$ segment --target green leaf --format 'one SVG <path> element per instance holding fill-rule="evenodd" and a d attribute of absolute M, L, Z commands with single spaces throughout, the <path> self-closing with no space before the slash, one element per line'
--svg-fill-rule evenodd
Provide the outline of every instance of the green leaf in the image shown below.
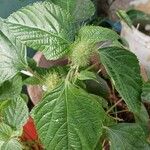
<path fill-rule="evenodd" d="M 127 10 L 127 14 L 132 22 L 133 23 L 140 23 L 140 24 L 144 22 L 147 22 L 147 24 L 150 23 L 150 15 L 143 12 L 139 10 L 136 10 L 132 9 L 128 11 Z"/>
<path fill-rule="evenodd" d="M 143 101 L 150 102 L 150 83 L 148 82 L 146 83 L 144 83 L 142 90 L 142 92 L 141 97 Z"/>
<path fill-rule="evenodd" d="M 81 71 L 78 75 L 77 78 L 82 81 L 87 80 L 93 80 L 97 82 L 98 82 L 97 79 L 96 74 L 92 72 L 84 70 L 85 71 Z"/>
<path fill-rule="evenodd" d="M 88 92 L 96 95 L 102 96 L 104 98 L 108 98 L 110 94 L 110 89 L 106 81 L 98 75 L 96 76 L 97 80 L 98 81 L 92 80 L 87 80 L 85 81 L 86 85 L 86 88 Z"/>
<path fill-rule="evenodd" d="M 60 6 L 64 9 L 66 10 L 74 17 L 75 21 L 80 22 L 85 20 L 89 18 L 93 15 L 94 15 L 95 10 L 94 5 L 91 1 L 92 0 L 50 0 L 54 3 Z"/>
<path fill-rule="evenodd" d="M 117 13 L 117 14 L 121 20 L 125 22 L 129 27 L 132 27 L 132 22 L 130 18 L 126 12 L 127 11 L 121 10 L 120 9 Z"/>
<path fill-rule="evenodd" d="M 15 98 L 19 96 L 21 92 L 22 88 L 22 79 L 21 77 L 17 75 L 18 76 L 16 76 L 10 81 L 5 81 L 0 87 L 0 100 L 8 100 L 13 98 L 13 97 Z"/>
<path fill-rule="evenodd" d="M 54 150 L 55 149 L 59 150 L 66 149 L 64 150 L 76 149 L 80 150 L 81 149 L 91 150 L 94 149 L 99 139 L 102 134 L 102 123 L 104 119 L 104 115 L 105 113 L 103 109 L 99 103 L 90 95 L 81 89 L 74 86 L 67 82 L 66 85 L 63 85 L 58 88 L 50 93 L 43 100 L 33 111 L 33 117 L 35 121 L 36 127 L 39 134 L 40 138 L 46 149 Z"/>
<path fill-rule="evenodd" d="M 69 51 L 69 47 L 70 43 L 74 40 L 74 27 L 71 15 L 66 11 L 60 8 L 60 7 L 49 2 L 38 2 L 31 5 L 27 6 L 14 13 L 8 17 L 7 21 L 6 21 L 12 33 L 24 44 L 36 50 L 38 50 L 42 51 L 47 59 L 57 59 L 63 56 Z"/>
<path fill-rule="evenodd" d="M 142 84 L 142 80 L 140 74 L 140 69 L 138 60 L 134 54 L 127 50 L 116 47 L 111 47 L 107 48 L 99 49 L 100 59 L 102 63 L 105 67 L 115 86 L 117 90 L 127 105 L 131 112 L 138 113 L 140 112 L 140 107 L 141 97 L 140 99 Z"/>
<path fill-rule="evenodd" d="M 107 28 L 96 26 L 86 26 L 82 27 L 79 31 L 77 41 L 79 40 L 79 41 L 91 43 L 95 43 L 103 41 L 103 42 L 108 41 L 112 41 L 110 42 L 117 41 L 119 39 L 119 35 L 114 31 Z M 99 43 L 102 44 L 104 43 Z"/>
<path fill-rule="evenodd" d="M 28 85 L 38 85 L 42 82 L 40 80 L 33 76 L 34 77 L 29 77 L 23 81 L 23 84 Z"/>
<path fill-rule="evenodd" d="M 17 98 L 10 101 L 10 105 L 6 108 L 4 109 L 2 113 L 3 119 L 3 121 L 9 125 L 13 128 L 15 129 L 19 129 L 22 128 L 22 127 L 26 122 L 28 118 L 28 108 L 25 101 L 20 97 Z"/>
<path fill-rule="evenodd" d="M 146 138 L 144 133 L 140 126 L 134 123 L 123 123 L 109 127 L 106 127 L 106 133 L 107 137 L 110 141 L 110 150 L 146 150 L 150 149 L 150 147 L 148 143 L 146 142 Z"/>
<path fill-rule="evenodd" d="M 0 26 L 1 24 L 0 33 L 0 73 L 0 84 L 1 84 L 5 81 L 10 79 L 14 77 L 16 74 L 27 66 L 26 57 L 26 47 L 21 44 L 14 38 L 7 28 L 5 22 L 4 24 L 0 18 Z"/>
<path fill-rule="evenodd" d="M 138 123 L 142 128 L 146 135 L 149 136 L 149 115 L 144 105 L 145 104 L 141 104 L 141 109 L 139 114 L 135 116 L 135 120 L 137 124 Z"/>
<path fill-rule="evenodd" d="M 12 139 L 7 142 L 3 143 L 3 144 L 0 149 L 3 150 L 22 150 L 23 148 L 21 144 L 19 143 L 17 139 Z"/>
<path fill-rule="evenodd" d="M 5 141 L 9 140 L 9 139 L 11 136 L 13 132 L 13 129 L 12 131 L 11 127 L 4 123 L 0 123 L 0 141 Z"/>

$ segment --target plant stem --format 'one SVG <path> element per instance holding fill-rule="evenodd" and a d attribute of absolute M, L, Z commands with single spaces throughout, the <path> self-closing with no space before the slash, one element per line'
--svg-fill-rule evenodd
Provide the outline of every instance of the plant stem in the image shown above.
<path fill-rule="evenodd" d="M 109 113 L 112 115 L 118 113 L 116 114 L 127 112 L 129 112 L 129 110 L 121 110 L 123 111 L 118 111 L 114 113 Z"/>
<path fill-rule="evenodd" d="M 109 109 L 106 113 L 108 114 L 109 113 L 121 102 L 122 102 L 122 99 L 121 99 L 118 101 L 111 107 Z"/>

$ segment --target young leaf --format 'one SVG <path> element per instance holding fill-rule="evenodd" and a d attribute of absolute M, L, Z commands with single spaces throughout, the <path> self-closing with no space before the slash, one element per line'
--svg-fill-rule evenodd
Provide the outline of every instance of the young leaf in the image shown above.
<path fill-rule="evenodd" d="M 71 149 L 84 149 L 89 150 L 94 149 L 99 139 L 102 134 L 102 123 L 104 119 L 105 112 L 99 103 L 90 95 L 81 89 L 74 86 L 67 82 L 67 85 L 63 85 L 58 88 L 47 95 L 39 105 L 35 108 L 33 112 L 33 116 L 40 138 L 46 149 L 55 149 L 60 150 L 64 149 L 68 150 Z"/>
<path fill-rule="evenodd" d="M 24 46 L 14 39 L 11 34 L 8 30 L 4 29 L 4 26 L 6 26 L 6 24 L 2 23 L 0 19 L 1 24 L 0 37 L 0 73 L 0 85 L 5 81 L 10 79 L 14 77 L 16 74 L 27 66 L 26 57 L 26 50 L 25 46 Z"/>
<path fill-rule="evenodd" d="M 98 42 L 105 41 L 103 42 L 110 40 L 111 42 L 116 41 L 119 39 L 119 35 L 115 32 L 114 31 L 107 28 L 96 26 L 86 26 L 82 27 L 79 31 L 77 40 L 84 42 L 96 43 Z"/>
<path fill-rule="evenodd" d="M 123 49 L 116 47 L 111 47 L 107 48 L 99 49 L 100 59 L 102 63 L 105 67 L 113 82 L 118 92 L 119 92 L 123 99 L 126 103 L 130 110 L 135 113 L 139 113 L 140 109 L 140 103 L 141 99 L 140 97 L 141 93 L 142 81 L 140 74 L 140 69 L 138 61 L 135 55 L 129 51 L 125 49 Z"/>
<path fill-rule="evenodd" d="M 110 150 L 146 150 L 150 149 L 150 147 L 148 143 L 146 142 L 146 138 L 144 133 L 140 126 L 136 124 L 132 123 L 121 123 L 121 124 L 110 126 L 112 127 L 106 127 L 106 135 L 107 137 L 110 141 Z"/>
<path fill-rule="evenodd" d="M 75 21 L 80 22 L 85 20 L 89 18 L 93 15 L 94 15 L 95 10 L 94 5 L 91 0 L 50 0 L 54 3 L 60 6 L 64 9 L 66 10 L 74 17 Z"/>
<path fill-rule="evenodd" d="M 6 21 L 11 31 L 21 42 L 34 49 L 42 51 L 47 59 L 57 59 L 61 57 L 69 51 L 68 45 L 74 40 L 74 27 L 72 22 L 72 18 L 70 14 L 64 10 L 60 8 L 60 7 L 49 2 L 37 2 L 32 5 L 28 6 L 25 7 L 14 13 L 8 17 L 7 21 Z"/>
<path fill-rule="evenodd" d="M 15 76 L 12 80 L 8 81 L 5 81 L 0 87 L 0 100 L 4 100 L 8 99 L 6 100 L 12 99 L 12 97 L 16 98 L 17 97 L 20 95 L 22 88 L 22 79 L 21 77 L 17 75 L 18 76 Z"/>
<path fill-rule="evenodd" d="M 16 129 L 20 129 L 26 122 L 28 118 L 28 109 L 25 101 L 20 97 L 17 98 L 10 101 L 10 105 L 7 107 L 2 111 L 3 121 L 9 125 L 13 128 Z"/>
<path fill-rule="evenodd" d="M 82 71 L 78 74 L 78 79 L 81 80 L 85 81 L 87 91 L 90 93 L 94 93 L 93 94 L 101 96 L 105 98 L 109 98 L 108 97 L 110 93 L 110 90 L 108 86 L 106 81 L 102 78 L 94 73 L 89 71 L 84 71 L 86 70 Z"/>
<path fill-rule="evenodd" d="M 117 13 L 117 14 L 120 18 L 120 19 L 126 23 L 129 27 L 132 27 L 132 22 L 130 18 L 127 13 L 123 10 L 119 10 Z"/>

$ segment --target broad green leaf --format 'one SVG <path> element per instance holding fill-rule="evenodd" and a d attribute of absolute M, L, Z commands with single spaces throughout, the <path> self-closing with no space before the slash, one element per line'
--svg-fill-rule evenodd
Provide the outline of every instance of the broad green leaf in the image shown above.
<path fill-rule="evenodd" d="M 144 84 L 143 85 L 141 97 L 143 101 L 150 102 L 150 83 L 148 82 Z"/>
<path fill-rule="evenodd" d="M 17 139 L 10 139 L 10 140 L 4 143 L 3 144 L 0 149 L 1 150 L 21 150 L 24 148 L 22 146 Z"/>
<path fill-rule="evenodd" d="M 13 129 L 12 131 L 11 127 L 6 124 L 1 122 L 0 125 L 0 141 L 5 141 L 9 140 L 9 139 L 11 136 L 13 132 Z"/>
<path fill-rule="evenodd" d="M 144 133 L 140 126 L 136 124 L 132 123 L 120 123 L 120 124 L 109 127 L 106 127 L 106 133 L 107 137 L 110 141 L 110 150 L 149 150 L 150 148 L 149 144 L 146 142 L 146 138 Z"/>
<path fill-rule="evenodd" d="M 94 15 L 95 11 L 94 5 L 91 0 L 50 0 L 54 3 L 60 6 L 64 9 L 66 10 L 74 17 L 75 21 L 80 22 L 85 20 L 89 18 L 93 15 Z"/>
<path fill-rule="evenodd" d="M 6 21 L 12 33 L 24 44 L 36 50 L 38 50 L 42 51 L 47 59 L 57 59 L 63 56 L 69 51 L 69 47 L 70 43 L 74 40 L 74 26 L 72 22 L 72 18 L 70 14 L 66 11 L 60 8 L 60 7 L 49 2 L 38 2 L 31 5 L 27 6 L 10 15 Z"/>
<path fill-rule="evenodd" d="M 127 50 L 116 47 L 111 47 L 107 48 L 99 49 L 100 60 L 105 67 L 115 86 L 117 90 L 121 96 L 124 101 L 125 101 L 127 105 L 131 112 L 138 113 L 140 112 L 140 107 L 141 97 L 140 99 L 142 84 L 142 80 L 140 74 L 140 69 L 138 60 L 134 54 Z"/>
<path fill-rule="evenodd" d="M 10 101 L 10 105 L 6 108 L 4 109 L 2 113 L 3 119 L 3 121 L 9 125 L 13 128 L 16 129 L 20 129 L 26 122 L 28 118 L 28 108 L 25 101 L 20 97 L 13 99 Z"/>
<path fill-rule="evenodd" d="M 21 77 L 17 75 L 18 76 L 15 76 L 12 80 L 8 81 L 5 81 L 0 87 L 0 100 L 7 100 L 12 99 L 13 96 L 14 98 L 19 96 L 21 92 L 22 88 L 22 79 Z"/>
<path fill-rule="evenodd" d="M 40 138 L 46 149 L 56 150 L 60 150 L 65 149 L 65 150 L 76 149 L 80 150 L 81 149 L 91 150 L 94 149 L 99 139 L 102 134 L 102 123 L 104 119 L 105 112 L 99 103 L 90 95 L 81 89 L 74 86 L 69 83 L 65 83 L 67 84 L 61 86 L 47 95 L 39 105 L 37 105 L 33 111 L 33 117 L 35 121 L 36 127 L 39 134 Z"/>
<path fill-rule="evenodd" d="M 119 35 L 114 31 L 107 28 L 96 26 L 86 26 L 82 27 L 79 31 L 77 40 L 79 41 L 91 43 L 97 43 L 98 45 L 98 42 L 102 42 L 109 41 L 113 42 L 118 40 L 119 39 Z M 100 46 L 104 43 L 99 43 L 102 44 L 98 46 Z"/>
<path fill-rule="evenodd" d="M 16 74 L 27 66 L 26 57 L 26 47 L 19 43 L 12 35 L 7 29 L 7 25 L 3 23 L 1 19 L 0 20 L 0 26 L 1 24 L 0 33 L 0 73 L 0 84 L 1 84 L 5 81 L 10 79 L 14 77 Z"/>

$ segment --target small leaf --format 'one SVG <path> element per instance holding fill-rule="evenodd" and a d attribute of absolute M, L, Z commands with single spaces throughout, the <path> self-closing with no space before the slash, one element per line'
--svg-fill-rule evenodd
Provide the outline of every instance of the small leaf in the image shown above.
<path fill-rule="evenodd" d="M 132 22 L 130 18 L 126 12 L 127 11 L 121 10 L 120 9 L 117 13 L 117 14 L 120 18 L 120 19 L 126 23 L 129 27 L 132 27 Z"/>
<path fill-rule="evenodd" d="M 47 59 L 57 59 L 63 56 L 69 51 L 69 47 L 70 43 L 74 40 L 74 27 L 71 15 L 66 11 L 60 8 L 60 7 L 49 2 L 38 2 L 31 5 L 27 6 L 14 13 L 8 17 L 7 21 L 6 21 L 9 28 L 14 35 L 24 44 L 36 50 L 38 50 L 42 51 Z"/>
<path fill-rule="evenodd" d="M 85 81 L 86 89 L 89 93 L 95 94 L 96 95 L 94 96 L 99 95 L 98 98 L 98 100 L 100 95 L 101 96 L 104 98 L 108 98 L 109 94 L 110 94 L 110 90 L 108 86 L 106 81 L 98 75 L 96 73 L 84 70 L 80 72 L 77 77 L 79 79 L 77 80 Z M 106 102 L 103 103 L 106 104 L 105 106 L 107 106 L 107 103 L 105 100 L 101 100 Z M 102 99 L 101 97 L 100 99 Z"/>
<path fill-rule="evenodd" d="M 12 80 L 8 81 L 5 81 L 0 87 L 0 100 L 8 100 L 13 98 L 13 97 L 15 98 L 19 96 L 21 92 L 22 88 L 22 79 L 21 77 L 17 75 L 18 76 L 15 76 Z"/>
<path fill-rule="evenodd" d="M 90 42 L 91 44 L 103 41 L 103 42 L 108 41 L 108 40 L 113 42 L 114 41 L 118 40 L 119 39 L 119 35 L 114 31 L 107 28 L 96 26 L 86 26 L 82 27 L 79 31 L 77 41 L 88 42 L 88 43 Z"/>
<path fill-rule="evenodd" d="M 110 94 L 110 89 L 106 81 L 98 75 L 96 76 L 97 80 L 96 81 L 94 80 L 86 80 L 85 82 L 87 91 L 90 93 L 101 96 L 104 98 L 108 98 Z"/>
<path fill-rule="evenodd" d="M 9 125 L 13 128 L 16 129 L 20 129 L 26 122 L 28 118 L 28 108 L 25 101 L 20 97 L 19 97 L 15 99 L 13 99 L 10 101 L 10 105 L 6 108 L 4 109 L 2 113 L 3 119 L 3 121 Z"/>
<path fill-rule="evenodd" d="M 33 76 L 34 77 L 29 77 L 23 81 L 23 84 L 28 85 L 38 85 L 42 82 L 40 80 Z"/>
<path fill-rule="evenodd" d="M 99 103 L 90 95 L 81 89 L 74 86 L 67 82 L 67 85 L 63 85 L 58 88 L 45 97 L 41 103 L 34 108 L 33 113 L 33 117 L 35 121 L 36 127 L 39 134 L 40 138 L 46 149 L 51 149 L 51 150 L 55 149 L 59 150 L 66 149 L 64 150 L 77 149 L 84 149 L 89 150 L 94 149 L 99 139 L 102 134 L 102 123 L 104 119 L 104 115 L 105 113 L 103 109 Z"/>
<path fill-rule="evenodd" d="M 117 90 L 124 100 L 131 111 L 135 113 L 139 113 L 140 111 L 140 107 L 141 97 L 140 99 L 142 84 L 142 80 L 140 74 L 140 69 L 138 60 L 134 54 L 129 51 L 128 50 L 116 47 L 111 47 L 107 48 L 99 49 L 100 59 L 102 63 L 105 67 L 115 86 Z"/>
<path fill-rule="evenodd" d="M 110 141 L 110 150 L 146 150 L 150 149 L 150 147 L 148 143 L 146 142 L 146 138 L 144 133 L 140 126 L 134 123 L 119 123 L 121 124 L 110 126 L 112 127 L 106 127 L 106 135 L 107 137 Z"/>

